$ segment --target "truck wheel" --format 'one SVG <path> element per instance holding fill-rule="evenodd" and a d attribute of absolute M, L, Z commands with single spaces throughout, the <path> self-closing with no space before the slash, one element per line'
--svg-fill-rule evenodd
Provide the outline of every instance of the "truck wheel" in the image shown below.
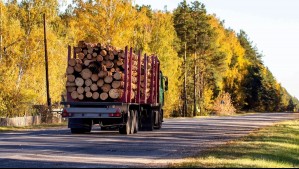
<path fill-rule="evenodd" d="M 119 132 L 120 134 L 129 135 L 131 133 L 132 123 L 132 117 L 130 111 L 129 111 L 127 115 L 128 116 L 127 119 L 126 124 L 122 126 L 119 128 Z"/>
<path fill-rule="evenodd" d="M 134 126 L 134 133 L 137 133 L 139 130 L 139 120 L 138 111 L 135 111 L 135 116 L 136 122 Z"/>
<path fill-rule="evenodd" d="M 146 131 L 153 131 L 154 129 L 154 120 L 155 122 L 154 116 L 155 118 L 154 113 L 154 111 L 150 110 L 147 110 L 147 112 L 144 125 L 143 124 L 143 129 Z"/>
<path fill-rule="evenodd" d="M 138 129 L 138 125 L 137 112 L 136 110 L 132 110 L 131 113 L 132 119 L 132 123 L 131 134 L 133 134 L 137 133 Z"/>
<path fill-rule="evenodd" d="M 162 120 L 163 116 L 163 114 L 160 110 L 160 112 L 156 113 L 158 112 L 155 112 L 156 115 L 158 115 L 158 124 L 153 128 L 157 130 L 158 130 L 162 128 L 162 124 L 163 118 Z"/>

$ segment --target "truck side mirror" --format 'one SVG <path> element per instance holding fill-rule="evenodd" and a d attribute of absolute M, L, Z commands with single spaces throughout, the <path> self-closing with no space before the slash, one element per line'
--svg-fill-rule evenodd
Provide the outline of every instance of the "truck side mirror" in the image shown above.
<path fill-rule="evenodd" d="M 168 77 L 164 77 L 165 81 L 165 91 L 168 91 Z"/>

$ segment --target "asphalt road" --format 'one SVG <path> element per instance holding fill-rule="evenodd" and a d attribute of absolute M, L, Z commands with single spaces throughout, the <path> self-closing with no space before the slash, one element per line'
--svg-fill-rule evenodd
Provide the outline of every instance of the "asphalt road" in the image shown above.
<path fill-rule="evenodd" d="M 197 119 L 169 119 L 164 122 L 162 130 L 151 132 L 139 132 L 138 134 L 129 136 L 119 135 L 117 131 L 102 131 L 98 128 L 94 129 L 91 134 L 72 135 L 67 128 L 57 128 L 53 129 L 2 133 L 0 133 L 0 168 L 63 168 L 67 167 L 78 168 L 87 168 L 116 167 L 120 168 L 133 167 L 154 167 L 166 165 L 168 163 L 176 162 L 185 157 L 193 155 L 204 149 L 221 144 L 226 142 L 246 135 L 256 129 L 262 127 L 272 124 L 279 121 L 294 119 L 299 119 L 299 114 L 277 113 L 269 114 L 253 114 L 244 116 L 228 117 L 216 117 Z"/>

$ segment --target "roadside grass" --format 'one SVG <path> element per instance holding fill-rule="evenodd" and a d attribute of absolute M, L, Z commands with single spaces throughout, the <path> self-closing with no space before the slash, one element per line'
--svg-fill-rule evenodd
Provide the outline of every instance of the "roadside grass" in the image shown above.
<path fill-rule="evenodd" d="M 43 129 L 57 127 L 62 127 L 67 126 L 67 124 L 65 121 L 64 123 L 56 124 L 48 124 L 36 125 L 32 126 L 20 127 L 4 127 L 0 126 L 0 132 L 18 131 L 24 130 L 37 129 Z"/>
<path fill-rule="evenodd" d="M 175 164 L 170 164 L 169 167 L 172 168 L 299 168 L 299 120 L 295 120 L 293 121 L 289 121 L 276 124 L 276 125 L 265 128 L 258 130 L 243 138 L 236 141 L 233 141 L 219 147 L 210 149 L 205 151 L 194 157 L 187 159 L 186 158 L 186 162 Z"/>

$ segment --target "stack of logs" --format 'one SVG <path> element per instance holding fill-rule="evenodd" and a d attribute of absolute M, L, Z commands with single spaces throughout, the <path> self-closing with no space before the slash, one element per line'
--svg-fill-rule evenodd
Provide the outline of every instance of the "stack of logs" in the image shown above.
<path fill-rule="evenodd" d="M 151 75 L 152 61 L 152 57 L 148 57 L 147 60 L 147 72 L 145 72 L 145 64 L 144 66 L 145 60 L 143 63 L 142 61 L 141 74 L 141 98 L 144 98 L 145 92 L 144 88 L 145 86 L 145 79 L 147 75 L 147 85 L 146 94 L 146 98 L 149 99 L 151 90 Z"/>
<path fill-rule="evenodd" d="M 71 93 L 71 97 L 75 100 L 86 101 L 112 101 L 120 99 L 123 97 L 125 84 L 125 76 L 124 72 L 125 68 L 125 51 L 121 50 L 109 45 L 93 44 L 80 41 L 78 47 L 74 48 L 75 55 L 76 57 L 69 60 L 67 70 L 67 92 Z M 133 54 L 132 71 L 132 90 L 131 99 L 134 99 L 136 97 L 137 83 L 137 78 L 138 56 L 135 54 Z"/>

